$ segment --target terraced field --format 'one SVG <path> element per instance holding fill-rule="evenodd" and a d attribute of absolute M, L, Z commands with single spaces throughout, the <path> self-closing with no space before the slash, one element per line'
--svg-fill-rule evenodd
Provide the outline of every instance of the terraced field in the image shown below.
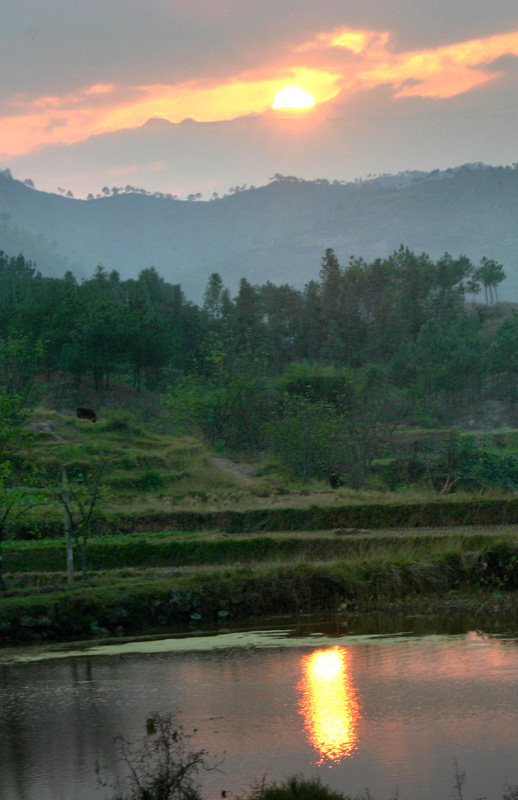
<path fill-rule="evenodd" d="M 515 592 L 518 588 L 518 500 L 511 496 L 460 494 L 442 497 L 414 489 L 401 493 L 374 491 L 355 492 L 343 487 L 333 493 L 326 484 L 286 485 L 281 477 L 255 463 L 233 468 L 232 459 L 212 455 L 201 441 L 189 436 L 173 436 L 143 426 L 128 416 L 108 412 L 95 424 L 40 409 L 32 423 L 35 434 L 30 456 L 50 481 L 66 465 L 71 482 L 94 472 L 100 459 L 108 463 L 101 497 L 86 547 L 88 566 L 86 582 L 76 570 L 74 584 L 68 584 L 62 510 L 51 502 L 19 519 L 3 547 L 6 588 L 0 606 L 0 641 L 5 644 L 31 640 L 62 640 L 93 636 L 150 633 L 185 625 L 218 625 L 259 616 L 363 608 L 404 603 L 447 602 L 457 607 L 463 604 L 502 611 L 502 603 L 516 611 Z M 245 466 L 247 481 L 241 480 Z"/>

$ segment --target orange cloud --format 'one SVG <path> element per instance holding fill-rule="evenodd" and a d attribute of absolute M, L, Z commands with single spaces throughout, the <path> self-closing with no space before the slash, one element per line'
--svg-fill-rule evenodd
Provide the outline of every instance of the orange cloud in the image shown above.
<path fill-rule="evenodd" d="M 262 113 L 271 107 L 273 99 L 279 90 L 288 85 L 301 86 L 313 95 L 317 103 L 330 99 L 340 92 L 340 75 L 323 70 L 307 69 L 302 67 L 283 72 L 279 77 L 259 79 L 252 74 L 228 83 L 216 86 L 205 86 L 194 83 L 190 83 L 174 86 L 161 85 L 146 87 L 147 96 L 133 105 L 115 109 L 103 118 L 100 124 L 107 130 L 119 127 L 137 126 L 151 116 L 161 116 L 173 121 L 180 121 L 188 116 L 198 121 L 225 120 L 253 113 Z"/>
<path fill-rule="evenodd" d="M 309 49 L 315 45 L 326 48 L 332 47 L 348 50 L 357 55 L 369 51 L 371 59 L 377 51 L 382 50 L 387 46 L 391 35 L 387 32 L 383 32 L 347 29 L 341 29 L 330 33 L 324 32 L 319 34 L 315 42 L 305 44 L 301 48 Z"/>
<path fill-rule="evenodd" d="M 347 81 L 348 85 L 357 89 L 372 88 L 382 83 L 392 83 L 396 89 L 396 97 L 417 96 L 447 98 L 467 91 L 490 80 L 498 74 L 482 70 L 503 55 L 518 55 L 518 32 L 500 35 L 453 44 L 430 50 L 417 51 L 395 54 L 388 49 L 389 34 L 385 32 L 375 35 L 362 32 L 355 39 L 354 32 L 347 30 L 317 38 L 316 46 L 322 42 L 361 54 L 363 58 L 354 69 L 354 81 Z"/>
<path fill-rule="evenodd" d="M 89 96 L 92 95 L 108 94 L 114 91 L 116 85 L 112 84 L 97 84 L 85 90 L 85 94 Z"/>
<path fill-rule="evenodd" d="M 396 97 L 416 96 L 446 98 L 465 92 L 494 78 L 499 73 L 487 71 L 487 66 L 503 55 L 518 55 L 518 32 L 510 33 L 453 44 L 433 49 L 395 53 L 390 50 L 390 33 L 384 32 L 344 29 L 320 33 L 315 39 L 300 46 L 295 50 L 312 57 L 312 62 L 324 59 L 328 69 L 340 69 L 342 73 L 342 88 L 351 91 L 370 89 L 381 84 L 393 84 Z M 348 54 L 348 60 L 340 66 L 341 53 Z"/>
<path fill-rule="evenodd" d="M 344 96 L 383 84 L 393 85 L 395 98 L 415 96 L 445 98 L 462 93 L 488 82 L 499 73 L 488 68 L 493 61 L 504 55 L 518 55 L 518 32 L 499 35 L 452 44 L 433 49 L 395 53 L 390 49 L 390 34 L 385 31 L 343 29 L 319 33 L 313 40 L 296 45 L 287 52 L 282 64 L 269 64 L 219 84 L 199 81 L 173 85 L 161 84 L 123 88 L 110 83 L 99 83 L 68 95 L 30 99 L 17 94 L 9 100 L 1 122 L 0 152 L 5 156 L 25 153 L 39 145 L 57 142 L 71 143 L 91 135 L 143 124 L 151 116 L 162 116 L 174 122 L 190 117 L 198 121 L 223 120 L 254 113 L 262 113 L 269 109 L 276 93 L 286 85 L 297 85 L 311 93 L 318 104 L 336 97 L 341 91 Z"/>
<path fill-rule="evenodd" d="M 0 151 L 5 155 L 15 155 L 27 152 L 39 144 L 56 141 L 69 143 L 83 139 L 87 136 L 142 125 L 148 118 L 158 116 L 177 122 L 189 117 L 199 121 L 212 121 L 229 119 L 253 113 L 262 113 L 271 107 L 274 96 L 286 85 L 299 85 L 311 93 L 318 103 L 334 98 L 340 91 L 340 74 L 327 71 L 301 67 L 278 70 L 277 76 L 262 77 L 251 73 L 230 82 L 215 86 L 193 82 L 176 85 L 154 85 L 137 88 L 129 101 L 118 102 L 116 87 L 112 85 L 98 85 L 88 88 L 77 94 L 60 97 L 45 97 L 32 101 L 15 98 L 10 105 L 20 112 L 3 118 Z M 60 123 L 59 129 L 49 124 L 58 111 L 67 124 Z M 102 95 L 102 103 L 98 102 Z"/>

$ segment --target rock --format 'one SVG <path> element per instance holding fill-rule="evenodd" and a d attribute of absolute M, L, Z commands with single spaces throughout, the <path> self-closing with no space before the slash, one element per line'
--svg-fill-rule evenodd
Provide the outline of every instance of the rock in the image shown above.
<path fill-rule="evenodd" d="M 20 625 L 23 627 L 35 627 L 38 625 L 38 621 L 34 618 L 27 615 L 22 615 L 21 619 L 20 620 Z"/>
<path fill-rule="evenodd" d="M 45 627 L 49 627 L 53 624 L 53 620 L 48 616 L 41 616 L 43 617 L 39 617 L 36 621 L 36 625 L 38 626 Z"/>
<path fill-rule="evenodd" d="M 107 621 L 111 624 L 118 625 L 129 616 L 129 612 L 123 607 L 115 607 L 106 617 Z"/>
<path fill-rule="evenodd" d="M 53 429 L 49 424 L 45 423 L 32 423 L 27 426 L 30 430 L 33 430 L 43 435 L 51 438 L 58 442 L 64 442 L 64 439 L 59 434 L 55 433 Z"/>
<path fill-rule="evenodd" d="M 100 638 L 106 637 L 110 635 L 110 631 L 106 628 L 105 627 L 101 627 L 99 628 L 95 628 L 92 632 L 92 633 L 95 637 Z"/>

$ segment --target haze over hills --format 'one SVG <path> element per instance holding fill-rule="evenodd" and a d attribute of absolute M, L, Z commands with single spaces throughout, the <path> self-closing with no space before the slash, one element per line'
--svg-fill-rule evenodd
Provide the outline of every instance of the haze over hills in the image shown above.
<path fill-rule="evenodd" d="M 475 165 L 428 173 L 411 172 L 354 183 L 307 181 L 282 176 L 265 186 L 243 190 L 212 201 L 186 201 L 138 193 L 120 193 L 87 201 L 41 192 L 12 178 L 8 171 L 0 173 L 0 248 L 13 256 L 22 251 L 46 275 L 62 274 L 68 267 L 81 277 L 89 275 L 98 264 L 118 270 L 123 278 L 134 277 L 142 269 L 153 265 L 170 283 L 181 283 L 188 297 L 199 302 L 208 276 L 217 270 L 232 291 L 243 276 L 253 283 L 288 283 L 299 288 L 317 275 L 324 248 L 333 247 L 344 265 L 352 255 L 371 259 L 389 254 L 401 244 L 436 257 L 447 251 L 455 256 L 463 252 L 476 262 L 484 255 L 502 262 L 508 277 L 501 289 L 502 299 L 518 301 L 518 168 Z"/>

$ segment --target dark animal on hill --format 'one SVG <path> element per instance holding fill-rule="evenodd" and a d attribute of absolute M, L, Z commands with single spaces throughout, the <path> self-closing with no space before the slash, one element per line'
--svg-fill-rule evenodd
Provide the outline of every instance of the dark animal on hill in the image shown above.
<path fill-rule="evenodd" d="M 334 471 L 330 473 L 329 478 L 329 483 L 332 489 L 336 489 L 340 486 L 342 486 L 344 482 L 342 478 Z"/>
<path fill-rule="evenodd" d="M 96 412 L 92 409 L 85 407 L 78 407 L 76 410 L 77 417 L 80 419 L 87 419 L 93 421 L 91 422 L 96 422 L 97 420 Z"/>

